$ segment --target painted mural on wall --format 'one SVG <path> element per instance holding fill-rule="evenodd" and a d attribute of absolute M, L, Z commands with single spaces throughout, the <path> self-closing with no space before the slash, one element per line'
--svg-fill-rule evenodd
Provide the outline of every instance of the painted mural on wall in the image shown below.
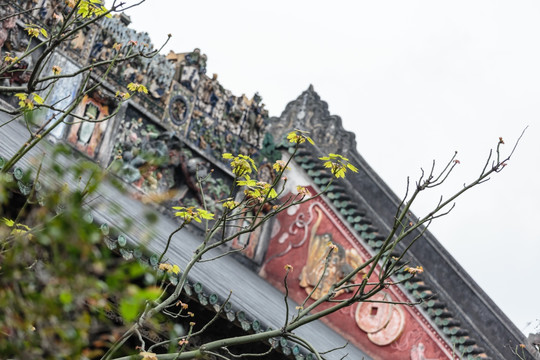
<path fill-rule="evenodd" d="M 311 294 L 308 304 L 317 299 L 329 290 L 331 284 L 343 278 L 348 271 L 372 257 L 368 252 L 321 198 L 290 208 L 278 216 L 273 228 L 270 241 L 260 274 L 276 287 L 283 291 L 284 266 L 289 263 L 294 269 L 288 280 L 289 295 L 294 301 L 301 303 Z M 375 359 L 413 360 L 418 359 L 452 359 L 452 351 L 416 308 L 392 303 L 409 301 L 406 295 L 396 286 L 391 286 L 377 294 L 374 299 L 383 303 L 361 303 L 339 311 L 326 318 L 327 323 L 351 342 L 364 350 Z M 327 253 L 329 241 L 337 247 L 331 258 L 326 272 L 322 261 Z M 361 282 L 364 273 L 360 272 L 352 281 L 356 283 Z M 377 268 L 369 281 L 377 282 Z M 346 291 L 337 294 L 336 299 L 348 296 Z M 331 304 L 323 304 L 321 309 L 328 308 Z"/>

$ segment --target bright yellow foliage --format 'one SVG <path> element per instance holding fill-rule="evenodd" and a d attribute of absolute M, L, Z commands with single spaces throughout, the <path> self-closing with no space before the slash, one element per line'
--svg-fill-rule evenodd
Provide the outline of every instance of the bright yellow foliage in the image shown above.
<path fill-rule="evenodd" d="M 349 163 L 349 159 L 342 156 L 342 155 L 330 153 L 327 157 L 322 157 L 318 159 L 325 161 L 324 164 L 325 167 L 330 169 L 332 173 L 336 178 L 345 177 L 345 173 L 349 170 L 354 172 L 358 172 L 358 169 L 356 167 Z"/>
<path fill-rule="evenodd" d="M 147 89 L 144 85 L 136 83 L 129 83 L 127 86 L 128 90 L 133 91 L 131 92 L 136 92 L 148 94 L 148 90 Z"/>
<path fill-rule="evenodd" d="M 174 210 L 180 210 L 174 215 L 181 218 L 187 223 L 191 222 L 193 219 L 197 222 L 201 223 L 201 219 L 212 220 L 214 219 L 214 214 L 203 209 L 195 209 L 195 207 L 187 207 L 189 208 L 181 207 L 173 207 Z"/>

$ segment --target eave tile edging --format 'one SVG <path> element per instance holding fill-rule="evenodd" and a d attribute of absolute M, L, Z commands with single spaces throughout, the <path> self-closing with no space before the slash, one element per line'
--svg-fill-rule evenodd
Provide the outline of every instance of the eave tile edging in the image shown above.
<path fill-rule="evenodd" d="M 256 318 L 251 319 L 243 310 L 236 309 L 230 300 L 223 305 L 225 300 L 215 293 L 206 294 L 203 283 L 197 281 L 189 280 L 184 287 L 186 295 L 196 301 L 202 306 L 213 309 L 216 313 L 223 307 L 223 315 L 230 323 L 235 323 L 241 327 L 243 331 L 251 333 L 260 333 L 274 329 L 268 328 L 264 331 L 261 325 L 265 322 Z M 115 239 L 109 236 L 110 232 L 109 226 L 105 223 L 100 225 L 101 230 L 104 235 L 105 243 L 109 249 L 118 251 L 126 261 L 135 258 L 143 265 L 148 266 L 160 273 L 164 274 L 165 272 L 158 269 L 158 258 L 156 254 L 145 257 L 140 248 L 130 248 L 129 244 L 137 243 L 133 241 L 128 241 L 127 237 L 121 233 Z M 296 360 L 310 360 L 315 359 L 314 355 L 297 345 L 282 337 L 277 338 L 272 338 L 268 340 L 274 349 L 277 349 L 287 356 L 294 355 Z M 174 286 L 178 283 L 178 278 L 169 273 L 169 279 Z"/>

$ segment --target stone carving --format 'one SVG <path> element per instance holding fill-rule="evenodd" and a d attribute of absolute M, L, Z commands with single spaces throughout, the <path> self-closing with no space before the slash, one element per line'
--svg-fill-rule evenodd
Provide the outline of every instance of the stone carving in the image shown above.
<path fill-rule="evenodd" d="M 272 137 L 266 136 L 268 113 L 261 102 L 262 98 L 256 93 L 251 100 L 244 95 L 237 97 L 227 90 L 219 83 L 217 73 L 210 77 L 205 75 L 207 57 L 195 48 L 192 52 L 181 54 L 169 53 L 166 58 L 177 67 L 176 73 L 165 118 L 170 122 L 172 127 L 191 144 L 201 149 L 211 158 L 220 161 L 222 153 L 226 152 L 248 154 L 254 157 L 260 162 L 267 162 L 274 161 L 281 156 L 275 149 Z M 269 150 L 260 152 L 265 142 Z"/>
<path fill-rule="evenodd" d="M 289 103 L 284 111 L 279 118 L 273 117 L 269 120 L 269 126 L 268 131 L 272 133 L 276 139 L 281 139 L 292 130 L 297 129 L 309 131 L 310 136 L 318 146 L 326 153 L 334 153 L 345 154 L 349 151 L 356 152 L 356 142 L 354 134 L 343 129 L 340 116 L 330 115 L 327 103 L 321 100 L 319 96 L 311 86 L 305 91 L 294 101 Z"/>
<path fill-rule="evenodd" d="M 162 113 L 161 107 L 166 104 L 169 92 L 169 88 L 175 73 L 175 66 L 162 55 L 157 55 L 151 58 L 139 57 L 128 63 L 121 63 L 112 71 L 111 76 L 118 84 L 125 86 L 131 82 L 146 84 L 150 97 L 136 97 L 135 99 L 155 113 Z M 90 59 L 103 60 L 113 57 L 117 50 L 113 48 L 115 43 L 125 46 L 132 45 L 132 52 L 139 52 L 148 53 L 154 48 L 147 33 L 138 32 L 128 27 L 130 20 L 127 15 L 123 14 L 108 18 L 104 18 L 99 29 L 93 41 L 89 55 Z"/>
<path fill-rule="evenodd" d="M 202 157 L 198 156 L 182 143 L 180 139 L 160 126 L 152 122 L 142 113 L 130 106 L 126 111 L 125 118 L 120 124 L 115 140 L 114 160 L 118 163 L 114 168 L 123 179 L 148 195 L 153 202 L 164 202 L 168 204 L 188 206 L 200 206 L 202 202 L 199 185 L 197 179 L 206 177 L 211 171 L 209 162 Z M 218 201 L 225 197 L 229 190 L 231 179 L 220 170 L 216 170 L 203 184 L 203 190 L 205 194 L 208 208 L 212 211 L 221 210 Z"/>
<path fill-rule="evenodd" d="M 187 121 L 188 115 L 188 102 L 184 97 L 180 95 L 176 95 L 173 99 L 172 97 L 169 107 L 169 114 L 172 122 L 176 125 L 181 125 Z"/>
<path fill-rule="evenodd" d="M 168 148 L 160 136 L 165 130 L 146 119 L 144 115 L 131 107 L 126 110 L 125 119 L 121 123 L 116 135 L 114 152 L 116 155 L 116 160 L 122 161 L 122 166 L 119 172 L 121 176 L 126 182 L 131 183 L 142 190 L 149 191 L 158 190 L 159 184 L 163 190 L 169 188 L 167 178 L 169 177 L 156 171 L 160 164 L 164 162 L 164 158 L 168 156 Z"/>
<path fill-rule="evenodd" d="M 167 194 L 169 201 L 186 204 L 200 203 L 195 172 L 210 171 L 209 161 L 224 163 L 221 156 L 225 152 L 249 154 L 261 165 L 274 161 L 280 157 L 271 135 L 266 132 L 268 113 L 258 93 L 251 97 L 235 96 L 221 85 L 217 75 L 206 76 L 207 56 L 197 48 L 190 52 L 181 54 L 158 55 L 152 58 L 140 57 L 119 64 L 111 70 L 107 79 L 113 88 L 121 88 L 132 82 L 144 84 L 150 94 L 133 96 L 128 102 L 136 102 L 137 106 L 126 105 L 124 119 L 117 119 L 114 123 L 119 125 L 117 129 L 107 128 L 105 123 L 76 121 L 68 129 L 62 124 L 52 134 L 59 139 L 67 135 L 67 141 L 90 157 L 104 161 L 108 159 L 115 160 L 114 166 L 122 178 L 146 194 Z M 133 52 L 150 52 L 153 48 L 149 35 L 129 28 L 130 20 L 127 15 L 122 14 L 109 18 L 105 18 L 79 32 L 62 46 L 62 56 L 56 54 L 51 64 L 61 66 L 63 74 L 71 73 L 92 62 L 108 59 L 130 46 Z M 12 8 L 37 10 L 24 15 L 24 22 L 35 23 L 50 28 L 57 21 L 59 12 L 67 10 L 64 0 L 25 0 L 0 8 L 0 14 L 13 12 Z M 0 50 L 4 55 L 7 50 L 15 56 L 28 45 L 28 38 L 12 17 L 0 23 Z M 59 80 L 55 85 L 50 98 L 61 108 L 73 100 L 74 93 L 81 85 L 81 76 Z M 85 98 L 78 110 L 78 115 L 99 118 L 113 111 L 111 104 L 92 97 Z M 226 194 L 230 177 L 224 173 L 204 183 L 205 189 L 212 194 L 210 203 Z M 30 73 L 23 70 L 32 68 L 32 57 L 20 64 L 21 71 L 2 81 L 17 86 L 27 81 Z M 143 109 L 148 113 L 163 118 L 162 123 L 154 122 L 134 108 Z M 57 112 L 46 110 L 39 117 L 49 119 L 59 116 Z M 98 76 L 104 72 L 104 66 L 96 66 L 92 72 Z M 261 166 L 265 171 L 264 176 L 268 177 L 267 167 Z M 115 44 L 123 45 L 120 51 Z M 190 152 L 196 148 L 200 153 Z"/>

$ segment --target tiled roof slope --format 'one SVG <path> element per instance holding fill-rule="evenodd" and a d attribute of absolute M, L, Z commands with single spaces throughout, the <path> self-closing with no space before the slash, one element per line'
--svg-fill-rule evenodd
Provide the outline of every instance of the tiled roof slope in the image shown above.
<path fill-rule="evenodd" d="M 406 259 L 415 265 L 422 265 L 427 271 L 405 281 L 403 286 L 413 300 L 424 300 L 422 307 L 425 315 L 465 359 L 511 359 L 515 357 L 510 346 L 524 342 L 523 335 L 435 238 L 432 234 L 427 231 L 411 249 Z M 295 100 L 289 103 L 280 117 L 270 118 L 270 130 L 277 141 L 293 129 L 308 130 L 316 145 L 316 152 L 312 149 L 300 151 L 294 159 L 319 186 L 327 184 L 331 177 L 317 158 L 331 152 L 342 154 L 360 169 L 357 174 L 348 174 L 346 180 L 332 185 L 326 196 L 335 208 L 373 251 L 379 250 L 391 228 L 396 209 L 400 200 L 358 153 L 354 134 L 343 129 L 340 117 L 329 114 L 327 105 L 311 86 Z M 400 273 L 397 280 L 407 279 L 408 275 Z"/>
<path fill-rule="evenodd" d="M 281 292 L 261 279 L 257 274 L 231 257 L 225 257 L 217 261 L 203 263 L 193 269 L 189 279 L 190 285 L 185 288 L 187 295 L 196 299 L 203 306 L 219 308 L 232 290 L 231 304 L 225 307 L 225 315 L 229 321 L 234 322 L 247 332 L 265 331 L 270 328 L 276 329 L 282 326 L 282 317 L 275 315 L 284 313 L 283 296 Z M 168 235 L 178 227 L 178 222 L 166 216 L 159 216 L 155 225 L 149 228 L 145 214 L 154 209 L 127 195 L 120 192 L 116 186 L 104 181 L 92 202 L 92 217 L 94 222 L 102 225 L 102 231 L 108 236 L 106 245 L 116 250 L 126 259 L 135 259 L 146 262 L 151 266 L 157 266 L 157 255 L 148 255 L 162 253 Z M 325 349 L 333 348 L 344 341 L 342 337 L 320 321 L 316 321 L 295 330 L 296 334 Z M 50 149 L 48 142 L 43 141 L 31 150 L 13 169 L 12 178 L 21 195 L 29 196 L 34 181 L 22 175 L 29 169 L 34 169 L 32 159 Z M 182 241 L 173 243 L 166 256 L 170 262 L 183 266 L 189 259 L 193 250 L 200 244 L 201 235 L 193 230 L 182 233 Z M 13 154 L 17 145 L 25 140 L 25 126 L 18 122 L 10 122 L 0 133 L 0 168 L 4 165 L 4 160 Z M 292 356 L 297 360 L 313 359 L 313 355 L 282 337 L 271 343 L 283 354 Z M 372 359 L 357 348 L 349 346 L 345 349 L 339 349 L 325 356 L 327 360 L 341 359 L 347 353 L 354 359 Z M 48 185 L 66 182 L 70 187 L 78 185 L 77 179 L 69 176 L 64 179 L 55 178 L 49 171 L 43 171 L 39 181 L 46 190 Z M 108 228 L 123 223 L 123 215 L 133 219 L 132 227 L 122 234 L 114 233 Z M 58 166 L 68 166 L 79 160 L 77 156 L 66 156 L 59 159 Z M 139 240 L 147 237 L 150 230 L 153 239 L 145 245 L 146 250 L 142 252 Z M 4 114 L 0 114 L 0 122 L 4 122 L 9 118 Z M 123 214 L 119 214 L 113 210 L 117 206 L 123 209 Z M 39 198 L 42 185 L 37 185 L 35 189 Z M 299 304 L 289 301 L 289 308 L 294 308 Z M 208 257 L 218 256 L 220 252 L 213 252 Z"/>

